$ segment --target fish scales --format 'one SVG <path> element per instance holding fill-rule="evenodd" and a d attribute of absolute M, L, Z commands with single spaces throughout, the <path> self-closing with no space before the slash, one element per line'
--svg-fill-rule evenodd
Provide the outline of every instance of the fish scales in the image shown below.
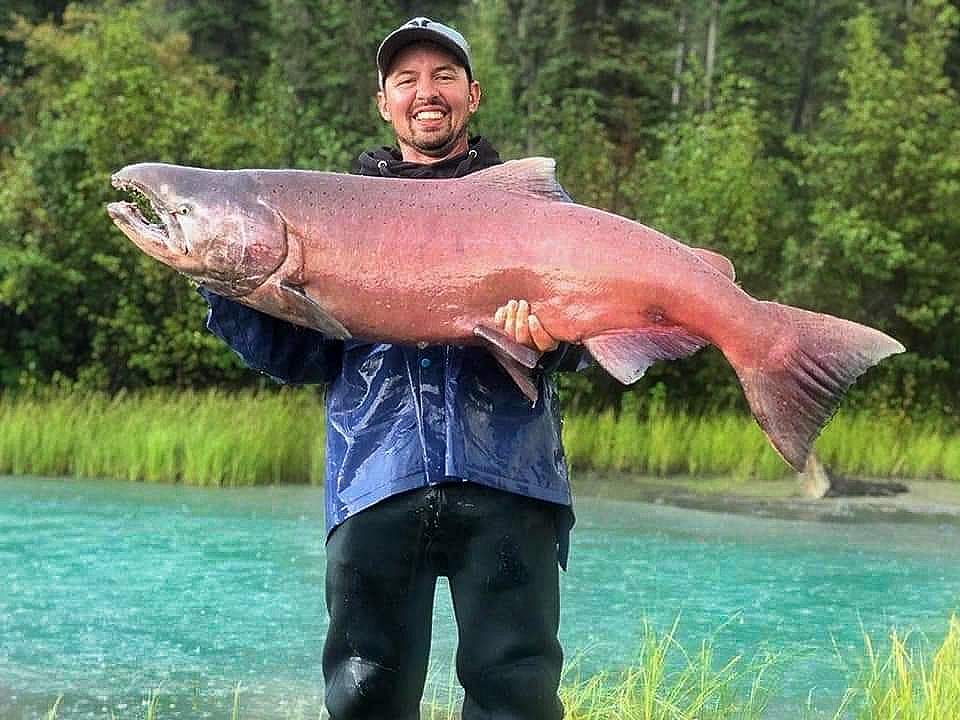
<path fill-rule="evenodd" d="M 693 273 L 704 274 L 703 282 L 715 282 L 714 296 L 732 292 L 740 302 L 749 299 L 720 273 L 668 238 L 617 216 L 572 204 L 561 205 L 542 198 L 523 199 L 496 189 L 485 191 L 483 201 L 455 207 L 456 213 L 445 212 L 450 199 L 447 181 L 384 181 L 371 188 L 366 178 L 349 178 L 360 182 L 336 184 L 346 190 L 331 210 L 301 198 L 281 205 L 288 231 L 314 247 L 306 259 L 306 285 L 315 299 L 357 334 L 376 332 L 380 339 L 408 343 L 420 341 L 474 343 L 473 328 L 489 320 L 490 309 L 520 296 L 530 302 L 556 338 L 579 343 L 588 334 L 637 326 L 647 318 L 646 307 L 656 288 L 664 301 L 679 308 L 691 303 L 688 283 L 667 281 Z M 659 253 L 661 260 L 656 267 L 625 264 L 622 257 L 631 253 L 641 256 Z M 289 184 L 264 173 L 257 180 L 272 194 Z M 372 309 L 389 305 L 404 314 L 395 318 L 378 318 Z M 397 268 L 414 267 L 410 283 L 397 276 Z M 601 293 L 610 299 L 603 307 L 588 301 Z M 401 199 L 414 195 L 416 202 L 404 204 Z M 696 319 L 696 313 L 686 312 L 688 323 Z M 487 207 L 501 210 L 491 218 Z"/>

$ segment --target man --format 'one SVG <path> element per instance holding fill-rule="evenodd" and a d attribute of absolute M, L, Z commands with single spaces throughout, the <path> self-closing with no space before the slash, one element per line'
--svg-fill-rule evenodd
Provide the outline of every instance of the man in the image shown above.
<path fill-rule="evenodd" d="M 318 333 L 280 321 L 203 290 L 211 308 L 207 327 L 235 349 L 247 364 L 287 383 L 326 382 L 327 411 L 326 507 L 328 528 L 326 596 L 330 622 L 323 655 L 327 708 L 332 719 L 417 718 L 426 675 L 436 578 L 448 576 L 458 628 L 457 674 L 465 690 L 462 718 L 561 719 L 564 710 L 557 696 L 562 655 L 557 636 L 559 617 L 558 562 L 564 566 L 572 516 L 555 386 L 548 376 L 554 369 L 575 369 L 580 353 L 556 343 L 522 299 L 512 300 L 495 312 L 496 324 L 518 341 L 543 352 L 539 402 L 532 406 L 486 349 L 448 346 L 415 347 L 328 340 Z M 502 162 L 486 139 L 468 137 L 467 126 L 481 99 L 480 85 L 473 77 L 468 44 L 455 29 L 418 17 L 389 34 L 378 49 L 378 111 L 395 132 L 398 149 L 378 148 L 359 156 L 359 174 L 412 178 L 454 178 Z"/>

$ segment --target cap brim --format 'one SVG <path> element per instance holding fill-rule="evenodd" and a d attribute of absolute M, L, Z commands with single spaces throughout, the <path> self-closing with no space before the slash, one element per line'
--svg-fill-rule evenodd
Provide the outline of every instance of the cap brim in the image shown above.
<path fill-rule="evenodd" d="M 428 28 L 414 27 L 405 27 L 395 31 L 384 40 L 377 53 L 377 67 L 383 80 L 389 72 L 390 66 L 396 54 L 405 47 L 419 41 L 427 41 L 440 46 L 449 51 L 467 71 L 471 74 L 469 60 L 464 51 L 455 41 L 443 34 Z"/>

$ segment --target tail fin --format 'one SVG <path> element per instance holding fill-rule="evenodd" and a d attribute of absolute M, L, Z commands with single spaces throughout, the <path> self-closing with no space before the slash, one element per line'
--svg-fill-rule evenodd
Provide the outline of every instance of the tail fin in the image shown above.
<path fill-rule="evenodd" d="M 802 471 L 814 440 L 836 410 L 842 396 L 860 375 L 885 357 L 905 351 L 900 343 L 879 331 L 847 320 L 763 301 L 764 312 L 772 316 L 772 346 L 759 362 L 739 363 L 732 361 L 754 416 L 780 455 L 798 472 Z"/>

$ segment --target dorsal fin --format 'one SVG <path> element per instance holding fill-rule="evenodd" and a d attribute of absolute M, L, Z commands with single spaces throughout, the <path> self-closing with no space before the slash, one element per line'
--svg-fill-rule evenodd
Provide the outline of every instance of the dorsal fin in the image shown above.
<path fill-rule="evenodd" d="M 567 195 L 556 179 L 555 170 L 556 164 L 554 158 L 540 157 L 531 157 L 507 162 L 461 177 L 461 182 L 536 196 L 559 200 L 569 200 Z"/>

